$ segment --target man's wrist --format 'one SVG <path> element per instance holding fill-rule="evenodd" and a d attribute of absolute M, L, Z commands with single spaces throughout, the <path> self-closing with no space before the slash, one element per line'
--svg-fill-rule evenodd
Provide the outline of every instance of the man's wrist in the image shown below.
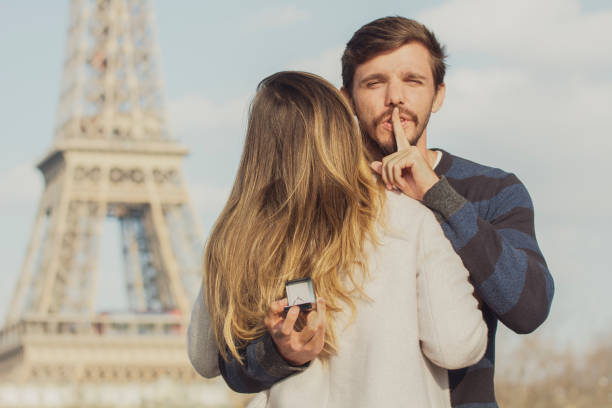
<path fill-rule="evenodd" d="M 445 176 L 441 176 L 440 180 L 436 183 L 424 194 L 422 202 L 436 213 L 436 216 L 445 220 L 449 218 L 462 207 L 464 206 L 467 201 L 464 197 L 457 193 L 449 183 Z"/>
<path fill-rule="evenodd" d="M 276 377 L 283 378 L 291 374 L 303 371 L 309 366 L 309 362 L 298 366 L 292 364 L 284 358 L 278 349 L 272 337 L 269 333 L 265 333 L 262 341 L 257 344 L 255 351 L 257 359 L 267 374 Z"/>
<path fill-rule="evenodd" d="M 422 190 L 422 195 L 421 193 L 420 201 L 423 201 L 425 196 L 429 190 L 430 191 L 440 180 L 440 179 L 432 170 L 431 172 L 431 176 L 428 176 L 427 180 L 424 184 L 424 190 Z"/>

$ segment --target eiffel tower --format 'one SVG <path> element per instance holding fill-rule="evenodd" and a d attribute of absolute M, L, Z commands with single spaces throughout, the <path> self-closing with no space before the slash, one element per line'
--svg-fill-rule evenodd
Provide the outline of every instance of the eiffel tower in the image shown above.
<path fill-rule="evenodd" d="M 185 333 L 192 304 L 201 281 L 201 261 L 202 243 L 181 170 L 182 160 L 188 151 L 170 136 L 165 119 L 151 6 L 146 0 L 72 0 L 70 10 L 70 22 L 55 136 L 51 148 L 37 166 L 44 175 L 45 185 L 22 270 L 0 334 L 0 380 L 18 384 L 67 382 L 79 384 L 120 383 L 130 382 L 143 383 L 169 378 L 184 383 L 202 382 L 189 364 L 185 349 Z M 96 287 L 103 277 L 98 269 L 98 255 L 102 227 L 107 217 L 114 217 L 119 222 L 128 308 L 122 313 L 98 313 L 95 309 Z"/>

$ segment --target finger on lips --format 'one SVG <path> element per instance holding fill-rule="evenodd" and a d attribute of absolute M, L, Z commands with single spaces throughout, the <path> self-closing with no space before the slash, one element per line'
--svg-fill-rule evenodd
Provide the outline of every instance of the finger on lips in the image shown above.
<path fill-rule="evenodd" d="M 398 151 L 404 150 L 410 146 L 405 136 L 404 131 L 402 127 L 400 115 L 398 106 L 395 106 L 392 112 L 392 123 L 393 131 Z"/>

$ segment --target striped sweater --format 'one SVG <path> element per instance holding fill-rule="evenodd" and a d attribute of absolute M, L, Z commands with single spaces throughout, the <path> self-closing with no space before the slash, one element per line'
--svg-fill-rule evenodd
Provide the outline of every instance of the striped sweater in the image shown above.
<path fill-rule="evenodd" d="M 554 292 L 554 283 L 535 238 L 533 205 L 526 189 L 515 175 L 469 161 L 442 151 L 443 155 L 435 170 L 441 180 L 429 190 L 422 202 L 434 212 L 445 234 L 469 271 L 471 281 L 483 305 L 482 310 L 488 329 L 488 345 L 484 357 L 475 365 L 462 369 L 448 371 L 452 406 L 459 408 L 497 408 L 493 383 L 495 355 L 495 336 L 498 320 L 517 333 L 528 333 L 536 329 L 547 317 Z M 227 384 L 237 392 L 251 393 L 266 389 L 289 375 L 302 371 L 307 366 L 297 367 L 291 366 L 282 358 L 269 335 L 265 335 L 244 348 L 244 366 L 233 360 L 225 361 L 219 357 L 219 368 Z"/>

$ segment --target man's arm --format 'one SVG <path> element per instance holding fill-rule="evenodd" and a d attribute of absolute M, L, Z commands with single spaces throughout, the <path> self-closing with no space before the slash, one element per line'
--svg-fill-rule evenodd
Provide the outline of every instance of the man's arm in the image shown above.
<path fill-rule="evenodd" d="M 246 348 L 238 349 L 243 361 L 243 365 L 229 352 L 227 362 L 223 359 L 218 351 L 216 339 L 210 323 L 210 318 L 203 294 L 204 290 L 200 288 L 193 307 L 187 335 L 187 350 L 190 361 L 194 369 L 202 376 L 206 378 L 212 378 L 221 374 L 230 388 L 241 393 L 253 393 L 270 388 L 273 384 L 294 373 L 303 371 L 308 365 L 298 366 L 292 365 L 282 357 L 275 345 L 269 333 L 248 344 Z"/>
<path fill-rule="evenodd" d="M 486 219 L 481 218 L 473 204 L 454 190 L 445 177 L 439 179 L 424 158 L 419 148 L 409 145 L 400 122 L 398 109 L 394 107 L 392 117 L 393 129 L 398 151 L 370 165 L 380 175 L 388 189 L 397 188 L 405 194 L 420 201 L 433 210 L 440 221 L 444 232 L 461 258 L 469 273 L 477 294 L 507 327 L 518 333 L 528 333 L 536 329 L 547 317 L 554 292 L 554 283 L 536 241 L 532 202 L 526 189 L 514 175 L 510 174 L 498 181 L 497 189 L 487 203 L 479 203 L 487 206 Z M 486 190 L 497 186 L 480 184 Z"/>
<path fill-rule="evenodd" d="M 270 334 L 266 333 L 261 337 L 249 343 L 246 348 L 240 349 L 240 354 L 243 360 L 243 365 L 230 353 L 226 362 L 219 354 L 218 362 L 221 373 L 228 386 L 233 390 L 240 393 L 255 393 L 269 388 L 277 382 L 291 375 L 305 370 L 308 366 L 308 364 L 301 366 L 293 366 L 282 357 L 275 345 Z"/>
<path fill-rule="evenodd" d="M 318 298 L 317 303 L 317 309 L 308 313 L 305 326 L 300 332 L 296 331 L 294 327 L 299 315 L 299 308 L 293 306 L 284 318 L 283 311 L 287 303 L 287 299 L 275 302 L 271 306 L 264 322 L 268 331 L 261 337 L 247 344 L 246 348 L 240 350 L 242 364 L 231 355 L 225 360 L 219 356 L 219 367 L 222 375 L 229 387 L 239 393 L 252 393 L 267 389 L 279 381 L 293 374 L 299 373 L 307 368 L 310 361 L 320 353 L 324 345 L 326 318 L 326 305 L 324 299 Z"/>
<path fill-rule="evenodd" d="M 490 222 L 480 217 L 474 205 L 457 193 L 444 177 L 429 190 L 423 198 L 423 203 L 433 210 L 441 223 L 444 232 L 470 273 L 470 277 L 478 295 L 507 327 L 518 333 L 528 333 L 536 329 L 547 317 L 554 292 L 554 283 L 538 246 L 535 236 L 533 206 L 527 190 L 514 175 L 509 174 L 504 181 L 504 185 L 490 201 L 488 211 Z"/>

